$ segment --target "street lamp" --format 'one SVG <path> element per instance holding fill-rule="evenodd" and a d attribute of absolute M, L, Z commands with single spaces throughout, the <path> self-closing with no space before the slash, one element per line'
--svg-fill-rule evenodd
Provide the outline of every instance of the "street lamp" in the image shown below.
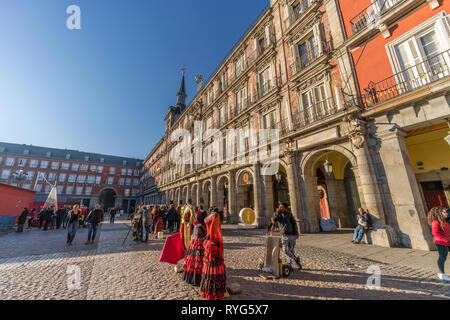
<path fill-rule="evenodd" d="M 13 175 L 14 179 L 18 181 L 22 181 L 27 179 L 29 177 L 27 173 L 26 175 L 23 170 L 18 170 L 13 173 Z"/>

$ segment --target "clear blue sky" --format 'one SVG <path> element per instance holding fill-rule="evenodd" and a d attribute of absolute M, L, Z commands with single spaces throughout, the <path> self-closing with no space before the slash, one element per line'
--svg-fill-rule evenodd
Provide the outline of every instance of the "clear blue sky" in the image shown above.
<path fill-rule="evenodd" d="M 44 146 L 141 158 L 145 158 L 164 133 L 164 118 L 170 105 L 175 105 L 183 64 L 187 67 L 187 93 L 189 102 L 196 93 L 195 75 L 200 73 L 207 77 L 211 74 L 251 23 L 270 0 L 176 0 L 172 2 L 151 0 L 0 0 L 0 141 Z M 66 29 L 67 7 L 73 4 L 81 7 L 81 30 L 70 30 Z"/>

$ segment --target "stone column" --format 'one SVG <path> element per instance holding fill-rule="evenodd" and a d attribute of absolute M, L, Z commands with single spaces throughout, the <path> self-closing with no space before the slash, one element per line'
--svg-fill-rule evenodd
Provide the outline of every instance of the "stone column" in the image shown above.
<path fill-rule="evenodd" d="M 426 215 L 425 208 L 416 179 L 411 162 L 405 140 L 406 133 L 400 130 L 393 132 L 385 132 L 378 135 L 382 139 L 380 153 L 381 158 L 386 174 L 388 184 L 394 207 L 395 214 L 400 231 L 400 239 L 403 246 L 410 247 L 414 249 L 427 250 L 434 250 L 434 246 L 429 228 L 426 221 Z"/>
<path fill-rule="evenodd" d="M 288 182 L 290 200 L 292 213 L 297 221 L 298 229 L 300 233 L 304 233 L 308 231 L 307 222 L 304 215 L 301 197 L 298 175 L 297 164 L 297 153 L 294 151 L 286 151 L 285 154 L 286 161 L 288 165 L 286 169 Z"/>
<path fill-rule="evenodd" d="M 366 139 L 363 134 L 358 132 L 350 135 L 351 141 L 354 147 L 354 153 L 356 157 L 358 166 L 359 180 L 361 187 L 362 193 L 359 197 L 364 198 L 365 209 L 369 211 L 374 219 L 373 223 L 375 228 L 378 228 L 386 224 L 386 222 L 383 204 L 375 169 L 372 160 Z"/>
<path fill-rule="evenodd" d="M 187 197 L 186 202 L 187 204 L 190 200 L 191 201 L 191 205 L 192 204 L 194 200 L 192 199 L 191 186 L 192 188 L 191 184 L 188 184 L 187 187 L 188 188 L 187 193 Z"/>
<path fill-rule="evenodd" d="M 268 219 L 272 218 L 276 204 L 274 202 L 273 178 L 273 176 L 269 175 L 265 175 L 263 176 L 265 196 L 264 194 L 264 196 L 266 204 L 266 211 L 267 217 Z"/>
<path fill-rule="evenodd" d="M 198 206 L 203 205 L 204 205 L 201 200 L 203 196 L 202 193 L 202 181 L 198 181 L 197 186 L 197 204 Z M 206 208 L 202 208 L 205 210 L 206 210 Z"/>
<path fill-rule="evenodd" d="M 263 212 L 262 197 L 261 174 L 260 164 L 256 164 L 253 166 L 254 172 L 253 190 L 254 202 L 254 210 L 255 210 L 258 227 L 264 227 L 267 222 L 265 213 Z"/>
<path fill-rule="evenodd" d="M 217 195 L 217 176 L 212 176 L 211 181 L 211 196 L 210 203 L 211 201 L 211 206 L 215 208 L 216 207 L 218 206 Z"/>
<path fill-rule="evenodd" d="M 237 186 L 236 185 L 235 172 L 233 171 L 229 171 L 228 175 L 229 181 L 228 199 L 229 203 L 229 209 L 232 215 L 231 220 L 232 223 L 238 223 L 239 219 L 238 218 L 239 213 L 238 211 L 236 195 Z"/>

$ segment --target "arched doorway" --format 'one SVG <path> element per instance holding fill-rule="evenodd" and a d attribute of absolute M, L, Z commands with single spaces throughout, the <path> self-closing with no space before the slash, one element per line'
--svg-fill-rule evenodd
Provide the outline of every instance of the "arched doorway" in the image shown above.
<path fill-rule="evenodd" d="M 217 188 L 218 194 L 218 207 L 219 211 L 224 211 L 228 210 L 229 206 L 228 199 L 229 199 L 228 194 L 229 196 L 229 182 L 227 177 L 224 176 L 219 179 Z"/>
<path fill-rule="evenodd" d="M 238 184 L 238 211 L 244 208 L 254 208 L 253 183 L 253 176 L 250 171 L 244 170 L 238 177 L 237 186 Z"/>
<path fill-rule="evenodd" d="M 198 202 L 197 195 L 197 184 L 194 184 L 191 189 L 191 197 L 192 205 L 197 206 L 199 206 L 199 203 L 196 202 Z"/>
<path fill-rule="evenodd" d="M 116 191 L 112 189 L 105 189 L 101 191 L 99 197 L 99 202 L 103 209 L 106 211 L 109 209 L 114 207 L 115 206 L 116 196 Z"/>
<path fill-rule="evenodd" d="M 287 205 L 289 210 L 291 210 L 290 205 L 291 207 L 290 200 L 289 189 L 287 175 L 286 171 L 284 167 L 280 165 L 278 173 L 272 177 L 273 181 L 274 206 L 274 208 L 269 208 L 274 210 L 278 208 L 279 204 L 283 203 Z"/>

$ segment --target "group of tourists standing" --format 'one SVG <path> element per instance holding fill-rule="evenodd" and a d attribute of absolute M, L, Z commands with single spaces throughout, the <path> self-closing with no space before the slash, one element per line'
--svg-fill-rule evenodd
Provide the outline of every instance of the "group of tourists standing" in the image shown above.
<path fill-rule="evenodd" d="M 86 245 L 93 244 L 96 237 L 97 231 L 100 224 L 104 219 L 104 212 L 99 204 L 97 204 L 94 209 L 89 212 L 85 220 L 88 225 L 88 237 Z M 83 222 L 82 212 L 79 205 L 74 205 L 72 209 L 68 214 L 68 222 L 67 245 L 71 246 L 77 232 L 80 222 Z"/>
<path fill-rule="evenodd" d="M 63 206 L 56 210 L 55 206 L 51 206 L 47 208 L 43 208 L 38 212 L 36 214 L 36 209 L 34 208 L 30 211 L 26 207 L 19 216 L 17 221 L 18 225 L 17 232 L 23 232 L 25 225 L 27 225 L 27 229 L 32 229 L 33 225 L 33 221 L 39 221 L 39 229 L 43 229 L 43 231 L 53 230 L 55 229 L 66 228 L 67 222 L 68 210 Z"/>

